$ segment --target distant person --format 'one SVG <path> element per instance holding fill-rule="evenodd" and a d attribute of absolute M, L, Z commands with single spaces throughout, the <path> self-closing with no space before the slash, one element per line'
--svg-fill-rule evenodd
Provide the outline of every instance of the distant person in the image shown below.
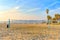
<path fill-rule="evenodd" d="M 10 28 L 10 18 L 7 23 L 7 28 Z"/>

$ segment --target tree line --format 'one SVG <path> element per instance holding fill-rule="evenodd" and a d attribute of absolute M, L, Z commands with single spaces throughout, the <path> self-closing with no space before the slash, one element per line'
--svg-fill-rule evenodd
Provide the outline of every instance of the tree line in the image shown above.
<path fill-rule="evenodd" d="M 60 14 L 58 13 L 55 14 L 54 17 L 51 17 L 49 14 L 49 9 L 46 9 L 47 16 L 47 20 L 51 20 L 54 24 L 55 23 L 59 22 L 60 24 Z"/>

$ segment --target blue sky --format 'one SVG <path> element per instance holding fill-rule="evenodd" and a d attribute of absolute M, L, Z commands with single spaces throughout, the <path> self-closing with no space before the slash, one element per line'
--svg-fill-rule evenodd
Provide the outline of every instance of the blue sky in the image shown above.
<path fill-rule="evenodd" d="M 31 20 L 31 19 L 35 20 L 38 19 L 38 20 L 42 19 L 46 19 L 46 14 L 45 10 L 48 9 L 50 10 L 49 15 L 53 16 L 55 13 L 60 13 L 60 0 L 0 0 L 0 17 L 1 19 L 0 20 L 5 20 L 10 19 L 8 18 L 12 19 L 16 19 L 21 20 L 19 19 L 23 20 L 27 20 L 25 19 Z M 7 14 L 8 14 L 8 15 L 7 16 Z M 11 18 L 11 16 L 12 16 L 12 17 Z M 4 19 L 2 19 L 2 18 L 3 18 Z"/>

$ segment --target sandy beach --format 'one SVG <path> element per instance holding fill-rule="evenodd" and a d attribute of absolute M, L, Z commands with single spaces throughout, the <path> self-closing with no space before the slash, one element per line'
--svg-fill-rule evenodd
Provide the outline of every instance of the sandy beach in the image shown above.
<path fill-rule="evenodd" d="M 50 25 L 45 24 L 12 24 L 11 23 L 10 28 L 6 28 L 6 24 L 0 24 L 0 40 L 60 40 L 60 26 L 59 28 L 60 25 L 51 25 L 49 26 L 51 27 L 47 27 Z"/>

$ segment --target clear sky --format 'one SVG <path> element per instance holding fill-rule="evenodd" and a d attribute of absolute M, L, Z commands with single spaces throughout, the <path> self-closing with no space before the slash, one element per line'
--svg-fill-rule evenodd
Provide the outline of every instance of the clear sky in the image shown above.
<path fill-rule="evenodd" d="M 12 20 L 39 20 L 46 19 L 46 14 L 45 10 L 48 8 L 50 11 L 49 10 L 49 15 L 53 16 L 55 13 L 60 13 L 60 0 L 0 0 L 0 20 L 8 20 L 10 18 Z"/>

